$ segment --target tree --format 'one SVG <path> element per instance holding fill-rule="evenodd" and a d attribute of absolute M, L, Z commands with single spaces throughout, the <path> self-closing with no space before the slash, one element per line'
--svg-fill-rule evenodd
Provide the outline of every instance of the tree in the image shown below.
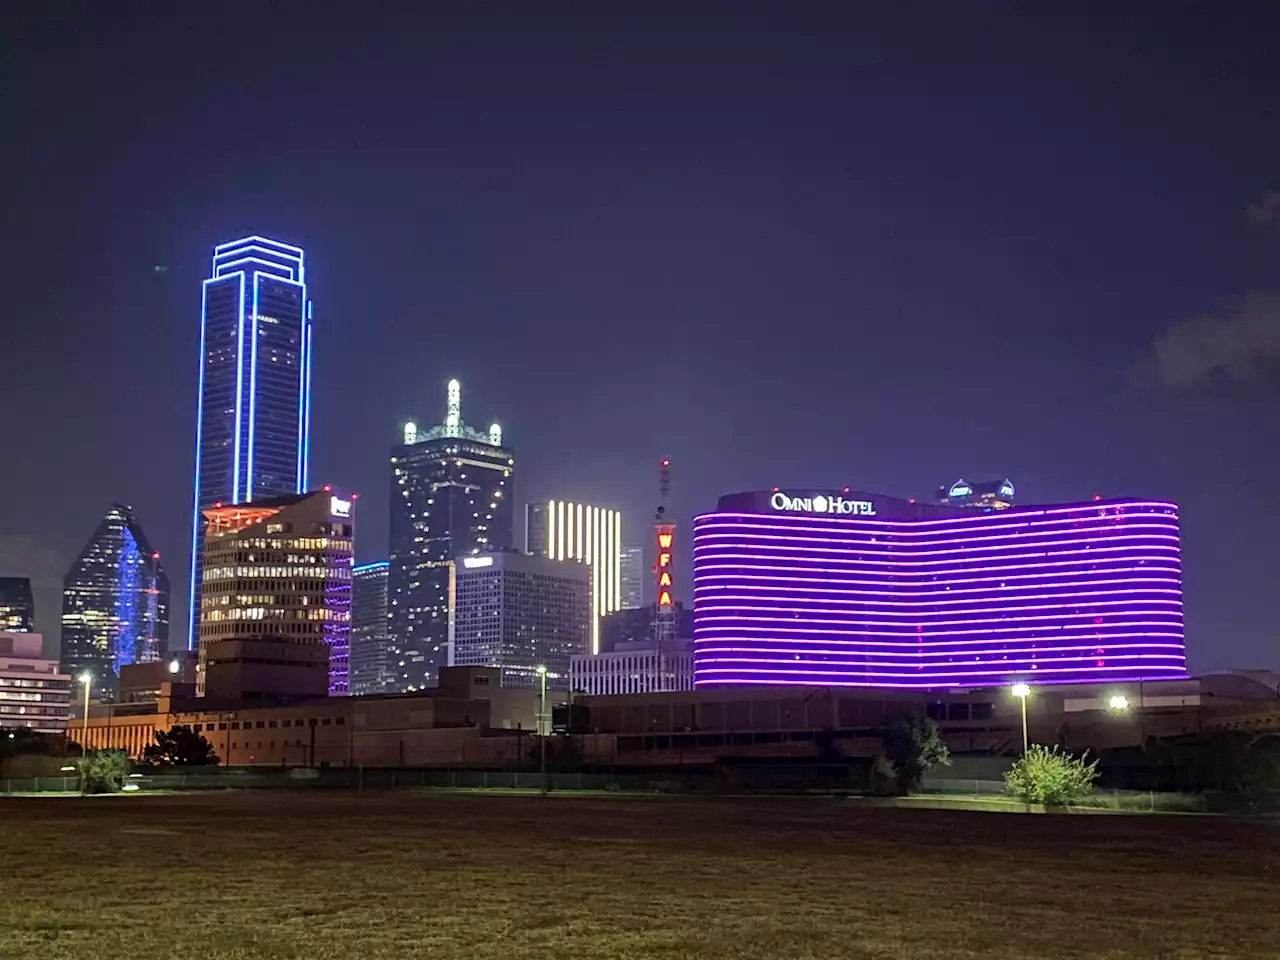
<path fill-rule="evenodd" d="M 147 746 L 143 754 L 143 763 L 149 766 L 201 766 L 218 764 L 219 758 L 214 752 L 212 745 L 202 736 L 187 725 L 176 725 L 166 732 L 156 732 L 155 743 Z"/>
<path fill-rule="evenodd" d="M 82 792 L 91 794 L 114 793 L 121 790 L 130 771 L 130 765 L 126 752 L 117 750 L 99 750 L 81 758 L 77 763 L 82 781 Z"/>
<path fill-rule="evenodd" d="M 1087 753 L 1079 757 L 1060 751 L 1058 746 L 1048 747 L 1033 743 L 1026 752 L 1004 775 L 1006 783 L 1011 792 L 1026 803 L 1037 803 L 1049 806 L 1065 806 L 1091 795 L 1096 777 L 1098 760 L 1087 762 Z"/>
<path fill-rule="evenodd" d="M 881 724 L 879 731 L 884 757 L 891 768 L 897 791 L 904 795 L 917 791 L 928 772 L 936 766 L 950 764 L 949 752 L 932 720 L 916 712 L 909 712 L 892 718 Z"/>

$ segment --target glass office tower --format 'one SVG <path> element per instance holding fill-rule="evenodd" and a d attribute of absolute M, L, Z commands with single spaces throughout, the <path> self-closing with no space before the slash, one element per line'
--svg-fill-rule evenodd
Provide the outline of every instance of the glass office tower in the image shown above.
<path fill-rule="evenodd" d="M 189 613 L 187 648 L 193 648 L 198 623 L 200 572 L 199 546 L 204 525 L 203 512 L 217 504 L 235 504 L 299 493 L 307 490 L 310 416 L 311 304 L 307 297 L 303 249 L 255 235 L 215 246 L 210 277 L 203 282 Z"/>
<path fill-rule="evenodd" d="M 30 580 L 24 577 L 0 577 L 0 633 L 27 632 L 34 632 L 34 603 Z"/>
<path fill-rule="evenodd" d="M 436 685 L 439 667 L 448 665 L 451 572 L 455 558 L 514 547 L 514 451 L 503 445 L 501 428 L 495 423 L 484 433 L 469 428 L 460 417 L 460 384 L 454 379 L 449 382 L 446 422 L 421 433 L 413 422 L 404 425 L 404 444 L 392 448 L 391 459 L 388 594 L 389 692 L 411 692 Z"/>
<path fill-rule="evenodd" d="M 387 589 L 389 562 L 381 561 L 353 567 L 353 572 L 349 668 L 350 692 L 355 695 L 384 693 L 388 676 L 387 619 Z"/>
<path fill-rule="evenodd" d="M 128 505 L 115 504 L 110 508 L 64 578 L 63 594 L 61 663 L 64 673 L 76 676 L 87 670 L 94 675 L 94 687 L 109 696 L 113 693 L 120 665 L 162 660 L 168 644 L 169 580 Z"/>

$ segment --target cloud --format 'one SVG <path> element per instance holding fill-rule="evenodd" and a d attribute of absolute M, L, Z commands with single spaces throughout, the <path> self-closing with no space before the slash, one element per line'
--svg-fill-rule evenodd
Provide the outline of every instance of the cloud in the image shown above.
<path fill-rule="evenodd" d="M 1202 315 L 1173 324 L 1156 339 L 1153 356 L 1148 363 L 1164 386 L 1176 389 L 1191 388 L 1214 376 L 1224 376 L 1237 380 L 1247 380 L 1263 374 L 1272 365 L 1280 361 L 1280 293 L 1250 293 L 1243 298 L 1236 309 L 1225 315 Z M 1280 194 L 1276 194 L 1275 215 L 1280 220 Z"/>
<path fill-rule="evenodd" d="M 1247 219 L 1263 227 L 1280 227 L 1280 191 L 1268 194 L 1256 204 L 1250 205 L 1245 211 Z"/>

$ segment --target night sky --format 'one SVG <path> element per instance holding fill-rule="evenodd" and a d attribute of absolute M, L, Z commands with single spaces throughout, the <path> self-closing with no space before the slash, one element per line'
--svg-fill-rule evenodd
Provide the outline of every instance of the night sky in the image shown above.
<path fill-rule="evenodd" d="M 316 314 L 312 479 L 359 491 L 358 559 L 384 557 L 389 453 L 405 418 L 439 422 L 449 376 L 463 381 L 463 418 L 479 428 L 498 418 L 517 453 L 517 499 L 555 496 L 622 508 L 628 541 L 649 533 L 660 456 L 671 456 L 681 523 L 731 490 L 839 486 L 921 498 L 949 480 L 1012 477 L 1023 503 L 1138 494 L 1180 502 L 1191 668 L 1279 667 L 1280 513 L 1280 9 L 1270 4 L 945 4 L 537 3 L 346 7 L 285 3 L 181 15 L 128 4 L 6 4 L 0 14 L 4 201 L 0 279 L 0 573 L 36 577 L 40 626 L 56 643 L 61 576 L 112 500 L 132 504 L 173 579 L 173 637 L 184 636 L 201 288 L 214 243 L 257 232 L 305 247 Z"/>

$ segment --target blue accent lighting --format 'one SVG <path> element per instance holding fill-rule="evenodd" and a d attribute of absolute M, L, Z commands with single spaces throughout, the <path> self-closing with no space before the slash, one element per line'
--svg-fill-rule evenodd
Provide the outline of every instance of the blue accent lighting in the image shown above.
<path fill-rule="evenodd" d="M 202 284 L 201 336 L 191 554 L 191 579 L 187 649 L 194 649 L 198 634 L 200 600 L 202 511 L 218 503 L 240 503 L 303 492 L 308 478 L 311 347 L 310 301 L 307 296 L 304 251 L 298 247 L 257 235 L 215 245 L 209 277 Z"/>

